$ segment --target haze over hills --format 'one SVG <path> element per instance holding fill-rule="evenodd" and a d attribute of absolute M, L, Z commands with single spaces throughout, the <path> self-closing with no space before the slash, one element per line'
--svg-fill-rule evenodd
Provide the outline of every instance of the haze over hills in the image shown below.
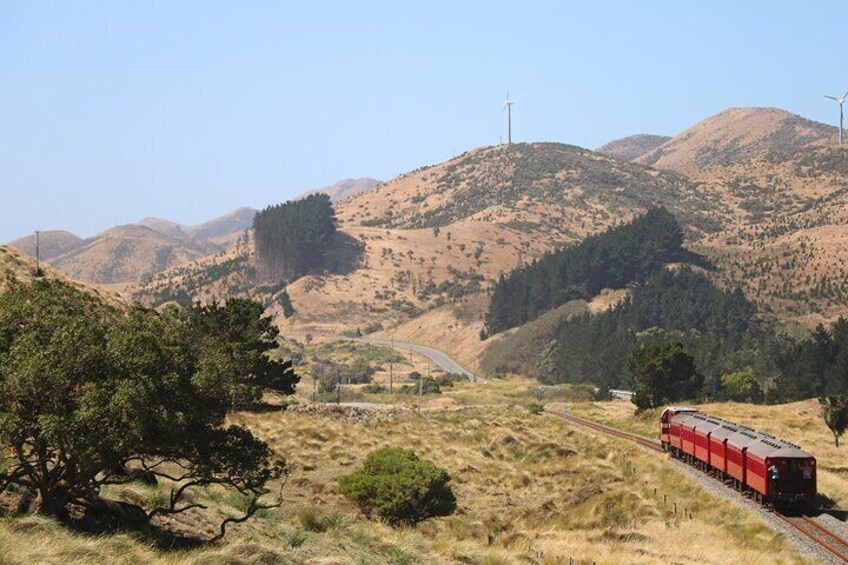
<path fill-rule="evenodd" d="M 67 231 L 61 230 L 40 231 L 39 238 L 39 252 L 42 259 L 47 260 L 74 249 L 82 244 L 84 240 L 73 234 Z M 36 255 L 36 236 L 33 234 L 14 240 L 7 244 L 33 257 Z"/>
<path fill-rule="evenodd" d="M 345 179 L 324 187 L 310 190 L 298 195 L 295 199 L 300 199 L 315 193 L 323 193 L 329 195 L 332 202 L 338 202 L 345 199 L 370 190 L 382 182 L 375 179 L 366 177 L 355 179 Z"/>
<path fill-rule="evenodd" d="M 700 122 L 654 149 L 636 158 L 637 163 L 657 168 L 686 172 L 717 166 L 722 166 L 775 151 L 791 151 L 806 147 L 834 144 L 837 139 L 837 128 L 816 122 L 777 108 L 730 108 Z"/>
<path fill-rule="evenodd" d="M 101 284 L 122 283 L 136 281 L 146 276 L 215 252 L 219 248 L 207 241 L 173 237 L 141 225 L 127 225 L 113 228 L 86 240 L 83 244 L 61 255 L 51 258 L 50 264 L 69 277 L 74 279 Z"/>
<path fill-rule="evenodd" d="M 649 134 L 637 134 L 614 140 L 595 149 L 596 152 L 605 154 L 622 160 L 631 161 L 655 149 L 670 140 L 671 136 L 665 136 Z"/>

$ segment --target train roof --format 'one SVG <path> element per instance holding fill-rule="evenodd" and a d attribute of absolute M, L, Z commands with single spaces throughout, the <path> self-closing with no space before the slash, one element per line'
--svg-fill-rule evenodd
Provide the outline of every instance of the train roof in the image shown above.
<path fill-rule="evenodd" d="M 768 436 L 766 436 L 748 447 L 748 454 L 757 456 L 762 459 L 771 458 L 787 458 L 808 459 L 814 457 L 796 445 Z"/>
<path fill-rule="evenodd" d="M 749 446 L 763 439 L 763 436 L 755 430 L 742 426 L 734 426 L 738 429 L 727 438 L 727 445 L 732 446 L 740 450 Z"/>

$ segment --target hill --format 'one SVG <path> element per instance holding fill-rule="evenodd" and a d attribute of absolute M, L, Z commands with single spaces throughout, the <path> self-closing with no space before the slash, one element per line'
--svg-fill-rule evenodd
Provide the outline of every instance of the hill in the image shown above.
<path fill-rule="evenodd" d="M 126 225 L 111 229 L 84 241 L 82 245 L 51 259 L 50 264 L 71 278 L 101 284 L 105 284 L 136 281 L 143 277 L 201 257 L 217 250 L 212 244 L 203 241 L 172 237 L 150 228 L 139 225 Z"/>
<path fill-rule="evenodd" d="M 330 198 L 332 202 L 338 202 L 370 190 L 382 182 L 372 178 L 364 177 L 356 179 L 345 179 L 324 187 L 310 190 L 298 195 L 295 199 L 301 199 L 313 194 L 320 193 L 327 194 Z"/>
<path fill-rule="evenodd" d="M 240 207 L 226 214 L 197 225 L 186 225 L 164 219 L 152 217 L 143 219 L 134 225 L 146 227 L 168 236 L 176 238 L 194 238 L 200 240 L 208 240 L 212 243 L 219 243 L 230 242 L 233 235 L 239 235 L 251 226 L 257 210 L 247 207 Z"/>
<path fill-rule="evenodd" d="M 596 152 L 627 161 L 632 161 L 641 156 L 655 149 L 670 140 L 672 137 L 659 135 L 645 134 L 637 134 L 612 141 L 595 149 Z"/>
<path fill-rule="evenodd" d="M 531 233 L 549 244 L 558 244 L 579 239 L 602 230 L 654 205 L 663 205 L 680 217 L 689 230 L 708 231 L 718 228 L 714 220 L 726 212 L 721 202 L 698 190 L 689 179 L 673 173 L 657 171 L 574 146 L 555 143 L 521 143 L 475 149 L 448 161 L 401 175 L 367 192 L 342 203 L 337 214 L 344 224 L 406 229 L 441 228 L 459 222 L 493 225 L 523 233 Z"/>
<path fill-rule="evenodd" d="M 837 128 L 812 121 L 778 108 L 731 108 L 702 121 L 654 149 L 636 158 L 635 162 L 660 169 L 688 172 L 715 166 L 725 166 L 736 162 L 772 152 L 786 152 L 808 147 L 836 144 L 837 138 Z"/>
<path fill-rule="evenodd" d="M 77 236 L 69 232 L 61 230 L 41 231 L 39 235 L 40 259 L 47 260 L 74 249 L 82 244 L 83 240 Z M 36 255 L 36 237 L 34 234 L 20 238 L 8 243 L 8 245 L 17 249 L 33 257 Z"/>
<path fill-rule="evenodd" d="M 8 288 L 9 281 L 13 280 L 25 283 L 29 283 L 37 278 L 35 259 L 11 246 L 0 245 L 0 294 Z M 105 301 L 114 304 L 119 304 L 123 302 L 119 295 L 96 286 L 75 281 L 68 281 L 76 287 L 101 297 Z M 42 263 L 40 266 L 41 272 L 40 278 L 67 280 L 66 277 L 50 266 Z"/>
<path fill-rule="evenodd" d="M 790 153 L 772 153 L 723 167 L 716 167 L 693 175 L 709 190 L 722 190 L 726 195 L 726 201 L 739 210 L 739 217 L 725 229 L 693 243 L 692 248 L 707 256 L 718 266 L 723 280 L 729 285 L 742 285 L 748 296 L 781 318 L 797 320 L 807 325 L 830 321 L 848 312 L 848 268 L 848 227 L 846 186 L 848 182 L 848 148 L 836 146 L 806 148 Z"/>

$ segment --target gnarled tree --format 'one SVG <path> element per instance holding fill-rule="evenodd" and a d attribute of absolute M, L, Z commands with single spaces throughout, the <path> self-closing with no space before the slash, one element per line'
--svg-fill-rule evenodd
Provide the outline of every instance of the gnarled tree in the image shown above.
<path fill-rule="evenodd" d="M 135 306 L 124 312 L 104 305 L 95 297 L 59 281 L 37 281 L 29 285 L 13 284 L 0 300 L 0 491 L 16 486 L 34 494 L 36 510 L 67 519 L 70 508 L 94 509 L 102 506 L 101 487 L 131 480 L 122 470 L 129 464 L 175 482 L 167 503 L 155 508 L 136 508 L 146 519 L 205 507 L 187 501 L 190 490 L 218 484 L 246 495 L 248 502 L 244 515 L 223 521 L 216 539 L 224 535 L 227 523 L 244 521 L 261 508 L 279 505 L 280 499 L 265 501 L 269 482 L 285 477 L 286 464 L 246 428 L 225 424 L 225 416 L 233 405 L 242 378 L 251 372 L 256 355 L 238 356 L 240 338 L 223 339 L 218 331 L 207 331 L 197 319 L 211 314 L 198 311 L 189 314 L 173 309 L 162 314 Z M 240 336 L 257 311 L 234 317 L 230 330 Z"/>

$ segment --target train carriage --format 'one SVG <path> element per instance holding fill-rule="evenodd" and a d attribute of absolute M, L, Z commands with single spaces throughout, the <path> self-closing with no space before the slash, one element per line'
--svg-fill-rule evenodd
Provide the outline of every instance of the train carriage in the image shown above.
<path fill-rule="evenodd" d="M 710 465 L 710 435 L 717 429 L 722 428 L 722 422 L 712 418 L 700 415 L 692 416 L 698 420 L 694 430 L 694 454 L 696 459 L 700 462 L 705 469 Z"/>
<path fill-rule="evenodd" d="M 694 457 L 695 427 L 700 420 L 689 414 L 674 417 L 677 422 L 679 419 L 680 431 L 680 436 L 681 450 L 687 455 L 690 461 Z"/>
<path fill-rule="evenodd" d="M 710 435 L 710 466 L 719 472 L 722 479 L 727 475 L 727 462 L 726 455 L 728 438 L 739 431 L 737 427 L 724 421 L 721 426 L 712 431 Z"/>
<path fill-rule="evenodd" d="M 809 501 L 816 496 L 816 459 L 796 445 L 785 442 L 747 427 L 724 421 L 685 407 L 668 407 L 660 417 L 660 436 L 663 449 L 707 471 L 717 471 L 722 479 L 731 479 L 737 488 L 748 490 L 760 501 L 775 504 L 789 503 L 797 504 Z"/>
<path fill-rule="evenodd" d="M 808 501 L 816 495 L 816 459 L 796 445 L 769 437 L 765 437 L 747 448 L 747 485 L 757 494 L 758 498 L 774 503 L 795 503 Z"/>

